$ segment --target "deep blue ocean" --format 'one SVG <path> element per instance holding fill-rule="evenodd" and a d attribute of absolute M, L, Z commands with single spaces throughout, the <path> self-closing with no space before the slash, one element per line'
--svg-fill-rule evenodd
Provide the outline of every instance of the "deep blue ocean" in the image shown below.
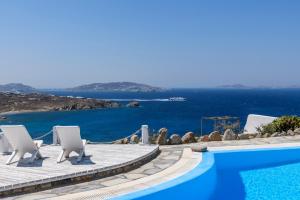
<path fill-rule="evenodd" d="M 200 89 L 191 89 L 179 90 L 180 89 L 162 92 L 144 93 L 88 93 L 48 91 L 48 93 L 64 96 L 77 96 L 104 99 L 119 99 L 125 106 L 128 100 L 135 99 L 140 100 L 141 108 L 126 108 L 90 110 L 84 111 L 56 112 L 27 113 L 8 116 L 8 120 L 0 122 L 2 124 L 22 124 L 26 126 L 33 138 L 51 130 L 54 125 L 79 125 L 81 129 L 82 138 L 100 142 L 111 141 L 129 135 L 136 130 L 143 124 L 148 124 L 152 130 L 157 130 L 162 127 L 168 128 L 169 134 L 176 133 L 181 135 L 188 131 L 192 131 L 198 134 L 201 132 L 201 118 L 211 116 L 220 116 L 227 115 L 240 117 L 242 128 L 246 120 L 247 114 L 258 114 L 275 116 L 288 115 L 300 115 L 300 90 L 296 89 L 268 90 L 242 90 Z M 188 99 L 183 102 L 178 102 L 166 101 L 167 98 L 178 96 Z M 210 124 L 204 124 L 204 132 L 209 132 L 212 128 Z M 52 136 L 45 137 L 45 142 L 49 144 L 52 140 Z"/>

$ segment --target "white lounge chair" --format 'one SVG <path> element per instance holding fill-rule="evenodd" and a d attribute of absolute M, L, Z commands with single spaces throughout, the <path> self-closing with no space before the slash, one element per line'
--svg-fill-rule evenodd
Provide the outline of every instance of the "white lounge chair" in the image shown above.
<path fill-rule="evenodd" d="M 39 140 L 33 141 L 26 128 L 22 125 L 12 125 L 10 126 L 0 126 L 0 128 L 4 133 L 4 135 L 8 141 L 11 146 L 13 151 L 6 163 L 7 165 L 11 163 L 14 158 L 14 157 L 18 157 L 18 161 L 22 159 L 26 153 L 28 153 L 32 154 L 32 155 L 29 161 L 31 164 L 35 159 L 40 158 L 42 158 L 41 153 L 40 155 L 39 149 L 42 145 L 43 144 L 43 140 Z"/>
<path fill-rule="evenodd" d="M 267 116 L 261 115 L 249 114 L 247 118 L 247 120 L 246 124 L 244 128 L 244 133 L 257 133 L 257 128 L 268 124 L 273 122 L 276 118 L 276 117 Z"/>
<path fill-rule="evenodd" d="M 0 132 L 0 154 L 5 155 L 11 153 L 13 150 L 11 146 L 5 136 L 3 132 Z"/>
<path fill-rule="evenodd" d="M 63 157 L 68 158 L 70 153 L 74 151 L 75 152 L 79 154 L 78 159 L 77 157 L 77 162 L 80 162 L 85 155 L 85 150 L 86 140 L 82 140 L 80 134 L 80 128 L 77 126 L 55 126 L 53 129 L 53 133 L 54 131 L 56 135 L 57 133 L 58 140 L 62 147 L 62 150 L 57 160 L 58 164 L 61 161 Z"/>

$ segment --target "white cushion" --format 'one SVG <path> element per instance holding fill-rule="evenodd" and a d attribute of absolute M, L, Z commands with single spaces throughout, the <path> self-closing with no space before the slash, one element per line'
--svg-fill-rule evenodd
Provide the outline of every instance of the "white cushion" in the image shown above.
<path fill-rule="evenodd" d="M 246 124 L 244 128 L 244 133 L 257 133 L 257 128 L 268 124 L 273 122 L 278 117 L 274 117 L 261 115 L 249 114 L 251 115 L 248 115 Z"/>

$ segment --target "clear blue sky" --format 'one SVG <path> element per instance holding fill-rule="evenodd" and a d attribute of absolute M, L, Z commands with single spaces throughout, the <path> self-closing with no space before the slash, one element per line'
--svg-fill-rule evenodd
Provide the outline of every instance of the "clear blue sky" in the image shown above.
<path fill-rule="evenodd" d="M 84 83 L 118 81 L 132 81 L 167 87 L 206 87 L 238 83 L 249 85 L 266 85 L 271 86 L 300 84 L 300 1 L 294 0 L 194 0 L 108 0 L 104 1 L 80 0 L 51 0 L 21 1 L 2 0 L 0 6 L 0 83 L 21 82 L 40 88 L 59 87 L 69 87 Z"/>

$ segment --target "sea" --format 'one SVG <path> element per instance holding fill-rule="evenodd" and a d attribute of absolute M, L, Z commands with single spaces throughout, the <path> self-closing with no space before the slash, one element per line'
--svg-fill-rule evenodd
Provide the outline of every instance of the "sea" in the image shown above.
<path fill-rule="evenodd" d="M 0 122 L 0 124 L 24 124 L 34 139 L 48 132 L 56 125 L 80 125 L 82 138 L 97 142 L 108 142 L 116 140 L 129 135 L 137 130 L 143 125 L 148 125 L 153 134 L 163 127 L 167 127 L 169 136 L 174 133 L 181 135 L 189 131 L 193 132 L 197 135 L 206 134 L 213 130 L 213 125 L 211 121 L 202 119 L 206 117 L 223 116 L 228 116 L 239 117 L 242 129 L 249 114 L 257 114 L 273 116 L 292 115 L 300 115 L 300 89 L 251 89 L 247 90 L 229 89 L 175 89 L 161 92 L 134 93 L 130 92 L 117 92 L 107 93 L 85 92 L 46 91 L 46 93 L 62 96 L 84 97 L 119 101 L 124 106 L 120 108 L 77 111 L 55 112 L 45 112 L 27 113 L 8 115 L 8 119 Z M 141 106 L 138 108 L 127 108 L 125 105 L 131 100 L 139 101 Z M 185 101 L 169 101 L 169 97 L 182 97 L 186 99 Z M 49 135 L 44 138 L 44 143 L 52 143 L 52 135 Z"/>

